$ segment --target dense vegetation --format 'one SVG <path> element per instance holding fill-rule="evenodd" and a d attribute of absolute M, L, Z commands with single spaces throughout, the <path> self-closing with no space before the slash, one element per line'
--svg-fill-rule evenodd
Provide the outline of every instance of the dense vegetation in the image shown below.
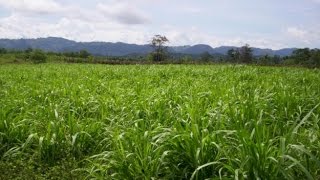
<path fill-rule="evenodd" d="M 269 55 L 259 56 L 254 56 L 252 49 L 248 44 L 240 48 L 230 49 L 226 55 L 220 54 L 211 54 L 207 52 L 202 52 L 204 53 L 196 55 L 180 54 L 169 53 L 164 45 L 169 40 L 160 38 L 166 38 L 161 36 L 154 39 L 154 52 L 147 54 L 133 54 L 126 56 L 116 56 L 112 57 L 104 56 L 94 56 L 85 50 L 81 50 L 78 52 L 45 52 L 41 50 L 34 50 L 30 48 L 23 51 L 19 50 L 9 50 L 0 48 L 0 63 L 9 63 L 7 62 L 24 63 L 29 62 L 33 63 L 56 62 L 79 63 L 88 63 L 111 64 L 150 64 L 154 63 L 159 64 L 209 64 L 216 63 L 243 64 L 251 64 L 275 66 L 301 66 L 314 68 L 315 67 L 320 67 L 320 49 L 311 49 L 307 48 L 301 49 L 296 49 L 291 56 L 273 56 Z"/>
<path fill-rule="evenodd" d="M 176 65 L 158 66 L 154 65 L 136 66 L 118 66 L 79 64 L 51 64 L 25 65 L 8 64 L 0 66 L 0 179 L 20 178 L 25 179 L 93 179 L 203 179 L 207 178 L 226 179 L 320 179 L 320 71 L 316 69 L 263 67 L 236 65 L 218 65 L 212 66 Z"/>

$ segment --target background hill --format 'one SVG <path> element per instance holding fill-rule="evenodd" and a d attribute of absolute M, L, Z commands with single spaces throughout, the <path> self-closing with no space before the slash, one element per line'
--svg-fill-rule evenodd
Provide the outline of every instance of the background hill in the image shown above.
<path fill-rule="evenodd" d="M 13 49 L 23 50 L 30 48 L 37 49 L 41 49 L 47 51 L 59 52 L 74 51 L 78 51 L 84 49 L 95 55 L 123 56 L 133 54 L 139 54 L 144 55 L 152 51 L 151 45 L 143 45 L 131 44 L 119 42 L 115 43 L 107 42 L 78 42 L 62 38 L 54 37 L 47 37 L 49 38 L 25 39 L 0 39 L 0 48 Z M 197 44 L 199 45 L 188 46 L 173 46 L 169 47 L 169 51 L 173 53 L 194 55 L 198 55 L 208 51 L 211 54 L 217 54 L 226 55 L 229 49 L 234 48 L 239 48 L 232 46 L 224 46 L 213 48 L 211 46 L 204 44 Z M 268 55 L 272 55 L 287 56 L 291 55 L 295 48 L 287 48 L 278 50 L 255 48 L 253 46 L 253 55 L 257 56 Z"/>

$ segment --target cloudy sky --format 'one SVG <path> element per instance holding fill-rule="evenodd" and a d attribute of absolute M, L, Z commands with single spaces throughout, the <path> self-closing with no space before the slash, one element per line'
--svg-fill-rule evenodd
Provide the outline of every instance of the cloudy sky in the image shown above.
<path fill-rule="evenodd" d="M 66 38 L 78 41 L 93 41 L 124 42 L 140 44 L 146 44 L 154 34 L 161 34 L 167 36 L 170 41 L 170 45 L 190 45 L 202 43 L 215 47 L 223 45 L 233 45 L 240 46 L 246 43 L 256 47 L 277 49 L 287 47 L 301 47 L 320 48 L 320 0 L 0 0 L 0 38 L 32 38 L 53 36 Z"/>

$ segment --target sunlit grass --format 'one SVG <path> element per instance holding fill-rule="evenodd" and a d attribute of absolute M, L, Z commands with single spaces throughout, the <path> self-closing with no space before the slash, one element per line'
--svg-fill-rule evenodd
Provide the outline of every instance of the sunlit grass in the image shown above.
<path fill-rule="evenodd" d="M 0 173 L 5 178 L 18 176 L 74 178 L 121 179 L 204 179 L 208 178 L 223 179 L 320 179 L 320 116 L 320 71 L 296 68 L 278 68 L 231 65 L 200 66 L 192 65 L 142 65 L 123 66 L 47 64 L 43 65 L 0 65 Z"/>

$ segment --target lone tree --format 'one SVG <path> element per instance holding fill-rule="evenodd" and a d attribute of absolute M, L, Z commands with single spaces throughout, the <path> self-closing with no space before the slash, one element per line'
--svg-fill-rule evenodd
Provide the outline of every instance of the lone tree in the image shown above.
<path fill-rule="evenodd" d="M 248 64 L 253 62 L 253 51 L 247 43 L 244 47 L 243 45 L 239 50 L 240 56 L 240 62 L 242 63 L 246 63 Z"/>
<path fill-rule="evenodd" d="M 151 43 L 152 48 L 153 46 L 154 52 L 152 54 L 152 60 L 155 61 L 161 61 L 165 60 L 166 56 L 166 53 L 167 47 L 164 45 L 170 41 L 164 36 L 158 35 L 156 35 L 152 38 Z"/>

